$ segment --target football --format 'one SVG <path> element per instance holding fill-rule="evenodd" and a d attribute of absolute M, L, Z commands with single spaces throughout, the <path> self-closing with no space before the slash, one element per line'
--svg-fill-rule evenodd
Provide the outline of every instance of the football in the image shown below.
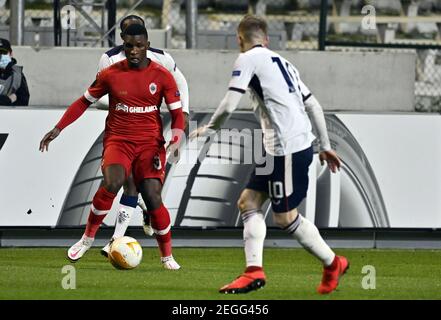
<path fill-rule="evenodd" d="M 109 254 L 108 256 L 109 260 L 114 267 L 118 269 L 122 269 L 126 270 L 135 268 L 139 265 L 142 259 L 142 248 L 138 241 L 131 237 L 125 236 L 114 240 L 111 245 Z"/>

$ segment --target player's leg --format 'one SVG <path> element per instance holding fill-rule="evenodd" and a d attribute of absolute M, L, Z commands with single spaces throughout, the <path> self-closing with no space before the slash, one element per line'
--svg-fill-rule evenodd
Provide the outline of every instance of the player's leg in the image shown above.
<path fill-rule="evenodd" d="M 68 257 L 73 263 L 79 260 L 91 246 L 94 240 L 96 232 L 107 214 L 111 208 L 115 197 L 122 186 L 126 176 L 126 170 L 123 165 L 116 164 L 105 167 L 103 171 L 104 177 L 104 183 L 98 190 L 94 196 L 91 207 L 85 232 L 82 237 L 81 240 L 74 244 L 68 251 Z"/>
<path fill-rule="evenodd" d="M 255 290 L 265 285 L 266 278 L 263 269 L 263 246 L 266 233 L 266 226 L 264 216 L 261 210 L 261 207 L 268 197 L 268 183 L 271 173 L 265 175 L 257 174 L 259 165 L 251 176 L 246 188 L 242 192 L 237 204 L 243 222 L 244 230 L 243 228 L 244 247 L 246 262 L 246 268 L 244 273 L 232 282 L 222 287 L 218 292 L 225 293 L 245 293 L 252 290 Z M 259 166 L 265 166 L 265 163 Z"/>
<path fill-rule="evenodd" d="M 332 292 L 337 287 L 340 276 L 346 272 L 349 266 L 346 258 L 341 256 L 336 256 L 330 247 L 326 243 L 321 236 L 316 226 L 302 215 L 298 214 L 296 209 L 283 213 L 274 213 L 274 220 L 277 225 L 292 236 L 310 253 L 314 256 L 322 263 L 324 268 L 322 281 L 317 289 L 319 293 L 323 294 Z"/>
<path fill-rule="evenodd" d="M 112 236 L 110 242 L 105 245 L 101 250 L 101 254 L 107 258 L 110 250 L 110 246 L 112 241 L 117 238 L 123 237 L 126 232 L 132 216 L 137 206 L 138 202 L 138 190 L 137 190 L 132 176 L 130 175 L 125 182 L 123 186 L 125 191 L 121 197 L 115 224 L 114 234 Z"/>
<path fill-rule="evenodd" d="M 180 268 L 179 264 L 174 259 L 172 253 L 171 224 L 169 212 L 162 202 L 161 191 L 162 193 L 162 182 L 158 179 L 152 178 L 141 180 L 140 187 L 140 192 L 147 206 L 149 215 L 151 220 L 151 224 L 156 237 L 161 257 L 161 261 L 166 269 L 175 270 Z"/>
<path fill-rule="evenodd" d="M 161 261 L 165 269 L 176 270 L 180 268 L 179 264 L 175 261 L 172 254 L 171 227 L 170 215 L 167 209 L 163 204 L 161 195 L 165 174 L 165 150 L 162 146 L 155 148 L 147 145 L 142 147 L 137 158 L 133 164 L 133 173 L 136 183 L 148 210 L 147 214 L 150 216 L 151 224 L 156 237 L 161 256 Z"/>
<path fill-rule="evenodd" d="M 116 223 L 114 238 L 122 237 L 125 233 L 129 224 L 132 213 L 133 213 L 138 205 L 140 206 L 143 212 L 143 229 L 145 234 L 149 236 L 154 235 L 153 230 L 150 224 L 150 217 L 147 213 L 148 211 L 146 206 L 136 187 L 134 180 L 133 175 L 130 175 L 124 185 L 124 192 L 120 202 L 121 205 L 120 210 L 122 211 L 121 216 L 119 213 Z M 133 208 L 133 210 L 126 208 L 128 207 Z M 131 215 L 127 217 L 128 213 Z"/>
<path fill-rule="evenodd" d="M 142 209 L 143 219 L 143 229 L 144 233 L 148 236 L 153 236 L 154 234 L 153 227 L 152 229 L 150 216 L 148 213 L 148 209 L 141 195 L 138 198 L 138 206 Z"/>
<path fill-rule="evenodd" d="M 276 166 L 283 169 L 276 171 L 270 184 L 274 222 L 281 228 L 297 239 L 304 248 L 318 259 L 320 260 L 324 267 L 324 270 L 322 282 L 318 288 L 318 293 L 328 293 L 332 291 L 337 287 L 339 277 L 348 269 L 348 263 L 345 257 L 338 257 L 326 243 L 321 236 L 316 226 L 311 222 L 298 213 L 297 208 L 306 195 L 308 187 L 308 170 L 309 166 L 312 161 L 312 148 L 311 148 L 283 157 L 277 157 L 282 159 L 284 164 Z"/>
<path fill-rule="evenodd" d="M 222 287 L 218 292 L 225 293 L 244 293 L 264 287 L 266 279 L 263 269 L 263 246 L 266 234 L 266 226 L 263 214 L 261 208 L 268 196 L 265 192 L 246 188 L 241 194 L 238 202 L 238 206 L 243 223 L 243 230 L 244 248 L 246 260 L 246 269 L 241 275 L 232 282 Z"/>

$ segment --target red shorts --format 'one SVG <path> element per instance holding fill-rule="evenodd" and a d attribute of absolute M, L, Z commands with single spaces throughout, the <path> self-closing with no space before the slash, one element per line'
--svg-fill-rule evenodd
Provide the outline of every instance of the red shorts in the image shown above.
<path fill-rule="evenodd" d="M 137 187 L 143 179 L 150 178 L 154 178 L 159 179 L 163 184 L 165 176 L 165 168 L 166 154 L 163 144 L 153 144 L 150 142 L 137 142 L 129 141 L 122 137 L 105 137 L 103 144 L 104 146 L 101 169 L 103 170 L 110 165 L 118 164 L 121 165 L 125 168 L 126 178 L 132 173 Z"/>

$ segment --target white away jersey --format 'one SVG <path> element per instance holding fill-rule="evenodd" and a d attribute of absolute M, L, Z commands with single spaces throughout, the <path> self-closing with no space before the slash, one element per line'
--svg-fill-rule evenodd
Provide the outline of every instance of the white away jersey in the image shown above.
<path fill-rule="evenodd" d="M 275 52 L 261 46 L 257 46 L 244 53 L 240 54 L 235 63 L 231 80 L 229 84 L 229 90 L 237 91 L 243 93 L 249 86 L 255 103 L 254 108 L 259 113 L 261 124 L 264 134 L 264 145 L 267 152 L 273 155 L 280 156 L 300 151 L 310 147 L 315 138 L 312 132 L 312 127 L 303 103 L 311 96 L 311 92 L 300 79 L 298 71 L 291 63 Z"/>
<path fill-rule="evenodd" d="M 171 55 L 166 52 L 162 50 L 150 47 L 147 51 L 147 58 L 148 58 L 166 68 L 174 77 L 181 95 L 181 100 L 182 104 L 183 112 L 189 113 L 189 108 L 188 89 L 186 81 L 182 74 L 177 67 L 175 62 Z M 99 71 L 100 71 L 114 64 L 114 63 L 127 59 L 122 45 L 120 45 L 111 49 L 102 55 L 99 62 Z"/>

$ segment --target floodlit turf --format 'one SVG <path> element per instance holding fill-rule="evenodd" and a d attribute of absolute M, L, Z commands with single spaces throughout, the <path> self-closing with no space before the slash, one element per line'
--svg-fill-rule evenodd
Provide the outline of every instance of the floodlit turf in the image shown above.
<path fill-rule="evenodd" d="M 217 292 L 218 288 L 234 279 L 243 270 L 244 257 L 242 248 L 175 248 L 174 255 L 183 268 L 178 271 L 170 271 L 161 268 L 157 248 L 144 248 L 144 256 L 141 265 L 134 270 L 124 271 L 114 269 L 108 261 L 99 254 L 99 249 L 92 249 L 76 264 L 69 263 L 65 257 L 66 249 L 54 248 L 22 248 L 18 249 L 0 248 L 0 299 L 202 299 L 206 300 L 237 299 L 421 299 L 441 299 L 441 251 L 427 250 L 337 250 L 337 253 L 347 256 L 351 264 L 349 271 L 342 279 L 338 290 L 330 295 L 322 296 L 316 294 L 315 290 L 321 278 L 321 268 L 319 263 L 302 249 L 266 249 L 264 258 L 268 284 L 261 290 L 241 295 L 224 295 Z M 62 268 L 66 265 L 73 265 L 76 271 L 76 290 L 63 290 L 62 285 L 63 275 Z M 366 290 L 362 288 L 363 275 L 362 268 L 366 265 L 374 266 L 376 271 L 375 290 Z"/>

